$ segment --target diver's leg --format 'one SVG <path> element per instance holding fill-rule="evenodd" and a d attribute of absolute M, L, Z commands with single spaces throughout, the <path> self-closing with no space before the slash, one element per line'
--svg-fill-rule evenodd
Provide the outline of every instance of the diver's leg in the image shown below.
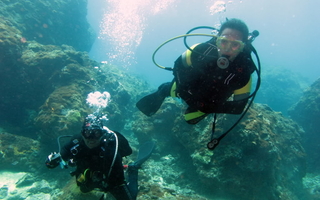
<path fill-rule="evenodd" d="M 205 113 L 204 113 L 196 109 L 190 107 L 189 106 L 185 112 L 184 116 L 185 120 L 188 124 L 196 124 L 203 119 L 209 114 Z"/>
<path fill-rule="evenodd" d="M 129 164 L 128 169 L 128 188 L 130 192 L 130 193 L 134 199 L 136 199 L 138 192 L 138 167 L 133 164 Z"/>

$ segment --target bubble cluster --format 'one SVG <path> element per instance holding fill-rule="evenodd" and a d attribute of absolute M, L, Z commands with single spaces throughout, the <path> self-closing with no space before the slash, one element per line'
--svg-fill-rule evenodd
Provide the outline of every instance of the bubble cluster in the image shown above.
<path fill-rule="evenodd" d="M 132 65 L 136 64 L 135 52 L 137 48 L 140 44 L 147 24 L 147 20 L 149 16 L 157 14 L 168 7 L 174 0 L 160 0 L 155 2 L 154 0 L 136 0 L 132 1 L 124 0 L 107 0 L 108 4 L 108 8 L 103 16 L 103 18 L 100 24 L 100 28 L 99 39 L 106 42 L 110 44 L 109 48 L 110 49 L 106 54 L 111 64 L 120 64 L 124 67 L 127 68 Z"/>
<path fill-rule="evenodd" d="M 210 14 L 212 15 L 221 13 L 226 12 L 226 3 L 223 1 L 216 1 L 210 8 Z"/>
<path fill-rule="evenodd" d="M 109 93 L 107 92 L 99 93 L 101 92 L 95 91 L 97 92 L 92 92 L 88 94 L 86 101 L 86 102 L 89 106 L 90 107 L 94 108 L 95 112 L 99 113 L 101 109 L 107 107 L 109 102 L 110 102 L 111 97 Z"/>

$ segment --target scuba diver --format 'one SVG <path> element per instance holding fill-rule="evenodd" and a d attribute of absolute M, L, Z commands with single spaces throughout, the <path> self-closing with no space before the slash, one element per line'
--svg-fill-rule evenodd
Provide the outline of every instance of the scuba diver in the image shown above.
<path fill-rule="evenodd" d="M 126 182 L 124 171 L 125 167 L 122 162 L 122 157 L 128 156 L 132 154 L 132 150 L 126 138 L 118 132 L 109 130 L 106 126 L 103 126 L 102 119 L 99 115 L 91 114 L 86 117 L 81 131 L 81 135 L 74 136 L 60 151 L 60 144 L 58 138 L 59 149 L 60 153 L 51 153 L 47 158 L 45 163 L 48 168 L 55 168 L 60 164 L 63 168 L 67 168 L 67 166 L 76 167 L 76 170 L 70 174 L 76 177 L 76 182 L 82 192 L 86 193 L 95 189 L 104 192 L 109 192 L 118 200 L 135 200 L 138 192 L 138 170 L 141 166 L 150 156 L 154 148 L 154 142 L 148 142 L 142 145 L 139 151 L 137 160 L 127 166 L 127 180 Z M 100 199 L 104 198 L 103 194 Z"/>
<path fill-rule="evenodd" d="M 196 44 L 188 48 L 175 62 L 173 70 L 174 78 L 172 82 L 168 82 L 160 85 L 157 91 L 142 98 L 136 104 L 137 108 L 147 116 L 151 116 L 157 112 L 165 98 L 170 96 L 180 98 L 184 100 L 188 106 L 184 114 L 185 121 L 190 124 L 196 124 L 207 116 L 212 113 L 242 114 L 250 96 L 251 84 L 251 74 L 255 71 L 256 67 L 251 57 L 252 47 L 251 42 L 255 38 L 251 39 L 247 25 L 242 21 L 238 19 L 228 19 L 222 24 L 217 36 L 204 43 Z"/>

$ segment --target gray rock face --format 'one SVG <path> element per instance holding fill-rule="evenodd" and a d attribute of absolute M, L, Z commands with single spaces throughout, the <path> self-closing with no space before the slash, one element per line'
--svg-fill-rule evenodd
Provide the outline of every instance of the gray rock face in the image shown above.
<path fill-rule="evenodd" d="M 316 80 L 308 90 L 304 92 L 303 96 L 299 100 L 289 111 L 290 116 L 302 126 L 305 131 L 304 138 L 304 145 L 308 155 L 308 172 L 315 172 L 319 173 L 320 171 L 319 167 L 320 163 L 319 157 L 320 145 L 319 147 L 320 139 L 319 135 L 320 125 L 319 121 L 320 117 L 320 79 Z"/>
<path fill-rule="evenodd" d="M 301 145 L 301 136 L 304 132 L 295 122 L 284 117 L 281 113 L 277 113 L 273 111 L 268 106 L 256 104 L 251 108 L 243 119 L 220 143 L 213 152 L 206 148 L 206 144 L 210 141 L 212 118 L 209 117 L 195 126 L 187 125 L 185 121 L 179 115 L 177 108 L 177 104 L 173 104 L 172 101 L 167 101 L 163 106 L 158 115 L 151 119 L 142 118 L 139 122 L 143 125 L 139 127 L 137 123 L 134 129 L 138 136 L 152 135 L 159 141 L 158 146 L 163 153 L 176 152 L 185 153 L 191 160 L 192 166 L 186 166 L 186 174 L 193 174 L 191 179 L 196 183 L 201 183 L 201 191 L 205 191 L 215 197 L 238 199 L 248 199 L 252 198 L 261 199 L 300 199 L 304 194 L 302 183 L 302 178 L 305 176 L 306 170 L 305 162 L 306 156 L 304 149 Z M 218 115 L 216 127 L 215 136 L 219 136 L 226 131 L 232 126 L 239 116 L 229 115 Z M 143 129 L 146 135 L 140 134 Z"/>
<path fill-rule="evenodd" d="M 87 0 L 56 0 L 48 1 L 44 0 L 32 1 L 12 1 L 6 0 L 0 2 L 0 20 L 11 26 L 13 26 L 20 30 L 24 41 L 34 40 L 42 44 L 58 45 L 62 45 L 64 44 L 72 46 L 79 51 L 89 51 L 94 41 L 93 33 L 86 19 L 87 7 Z"/>

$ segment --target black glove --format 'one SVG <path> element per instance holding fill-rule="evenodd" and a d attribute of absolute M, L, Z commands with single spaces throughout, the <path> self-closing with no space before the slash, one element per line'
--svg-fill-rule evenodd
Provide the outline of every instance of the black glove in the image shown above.
<path fill-rule="evenodd" d="M 50 154 L 47 158 L 45 162 L 46 166 L 51 169 L 56 167 L 60 164 L 61 160 L 61 156 L 60 153 L 59 153 L 54 152 Z"/>

